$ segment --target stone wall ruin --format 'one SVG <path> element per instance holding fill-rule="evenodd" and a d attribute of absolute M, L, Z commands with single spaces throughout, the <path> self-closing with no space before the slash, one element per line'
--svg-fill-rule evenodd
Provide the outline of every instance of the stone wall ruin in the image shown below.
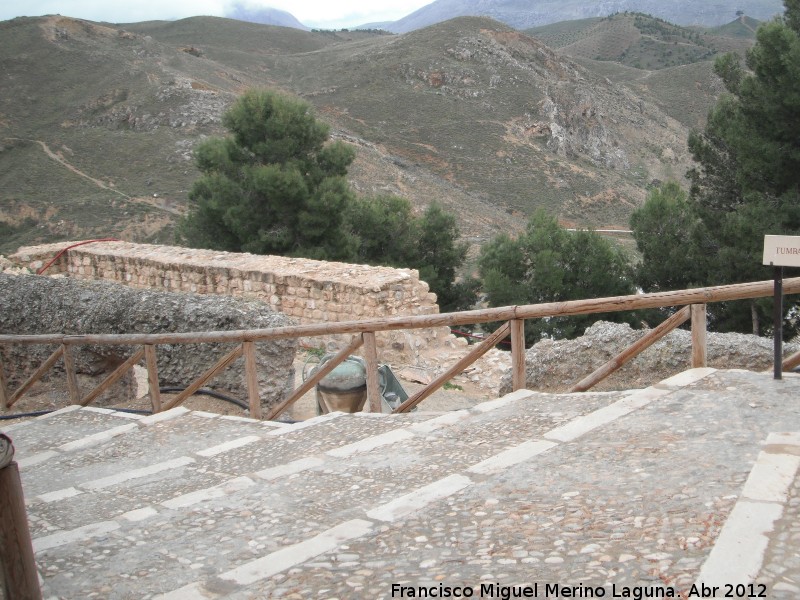
<path fill-rule="evenodd" d="M 78 279 L 111 281 L 137 288 L 201 294 L 213 294 L 261 301 L 301 324 L 360 320 L 401 315 L 426 315 L 440 312 L 434 295 L 415 270 L 318 261 L 305 259 L 119 242 L 98 242 L 72 248 L 49 267 L 46 274 L 61 274 Z M 423 367 L 437 367 L 448 350 L 465 345 L 464 340 L 452 336 L 448 327 L 378 333 L 379 360 L 385 363 Z M 8 258 L 16 265 L 38 270 L 74 241 L 22 248 Z M 306 338 L 302 343 L 330 350 L 342 346 L 344 337 Z"/>

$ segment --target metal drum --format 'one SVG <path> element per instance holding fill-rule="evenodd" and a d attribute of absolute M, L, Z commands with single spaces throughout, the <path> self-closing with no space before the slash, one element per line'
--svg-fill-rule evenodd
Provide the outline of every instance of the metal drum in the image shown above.
<path fill-rule="evenodd" d="M 354 413 L 364 410 L 367 398 L 367 368 L 365 360 L 357 356 L 349 356 L 316 384 L 317 415 L 336 412 Z M 383 413 L 390 413 L 409 397 L 387 364 L 378 368 L 379 391 L 381 400 L 381 409 Z M 306 380 L 324 366 L 336 354 L 327 354 L 306 374 L 307 361 L 303 371 L 303 379 Z"/>
<path fill-rule="evenodd" d="M 366 375 L 366 362 L 358 356 L 350 356 L 337 366 L 316 385 L 317 408 L 318 414 L 325 414 L 331 412 L 339 412 L 354 413 L 362 410 L 367 398 Z M 334 355 L 326 355 L 315 368 L 312 373 L 323 366 Z"/>

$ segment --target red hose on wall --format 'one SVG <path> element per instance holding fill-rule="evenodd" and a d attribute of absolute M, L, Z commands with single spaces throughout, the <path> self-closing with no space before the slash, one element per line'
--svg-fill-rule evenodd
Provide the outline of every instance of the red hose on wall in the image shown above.
<path fill-rule="evenodd" d="M 65 253 L 69 250 L 76 247 L 92 243 L 99 242 L 122 241 L 116 238 L 104 238 L 98 239 L 88 240 L 76 243 L 64 248 L 56 254 L 57 255 L 45 265 L 37 271 L 36 275 L 41 275 Z"/>

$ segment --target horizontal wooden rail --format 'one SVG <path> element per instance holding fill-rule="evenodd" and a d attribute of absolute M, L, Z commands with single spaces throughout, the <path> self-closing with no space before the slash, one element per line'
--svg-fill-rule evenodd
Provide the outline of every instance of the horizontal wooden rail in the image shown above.
<path fill-rule="evenodd" d="M 635 295 L 505 307 L 431 315 L 386 317 L 359 321 L 348 321 L 302 325 L 268 329 L 152 334 L 20 335 L 0 335 L 0 343 L 34 344 L 111 345 L 209 343 L 235 343 L 327 335 L 363 333 L 473 324 L 524 319 L 604 313 L 700 304 L 765 297 L 773 295 L 773 280 L 758 282 Z M 791 278 L 783 281 L 784 295 L 800 294 L 800 278 Z"/>
<path fill-rule="evenodd" d="M 15 393 L 10 395 L 0 363 L 0 403 L 8 410 L 59 358 L 64 357 L 70 396 L 73 401 L 80 396 L 70 347 L 77 345 L 138 345 L 142 347 L 79 403 L 86 405 L 91 402 L 144 357 L 154 412 L 170 409 L 180 404 L 244 354 L 249 405 L 252 416 L 259 417 L 261 410 L 253 342 L 325 335 L 356 334 L 352 342 L 315 376 L 269 412 L 268 418 L 274 418 L 315 384 L 349 354 L 363 344 L 368 365 L 368 386 L 371 409 L 379 411 L 376 350 L 374 336 L 376 332 L 495 322 L 505 322 L 503 326 L 449 369 L 395 410 L 401 412 L 410 409 L 468 366 L 510 333 L 512 337 L 512 369 L 514 390 L 525 384 L 524 339 L 524 320 L 560 316 L 568 316 L 682 306 L 686 307 L 620 355 L 575 386 L 574 390 L 587 389 L 671 329 L 688 319 L 691 311 L 696 331 L 693 335 L 693 366 L 705 363 L 704 340 L 705 304 L 770 296 L 773 292 L 773 281 L 766 281 L 646 294 L 508 307 L 421 316 L 403 316 L 295 326 L 271 329 L 153 334 L 21 335 L 0 335 L 0 344 L 59 344 L 58 348 Z M 158 386 L 156 346 L 162 344 L 193 344 L 198 343 L 229 343 L 237 346 L 169 402 L 162 406 Z M 800 294 L 800 277 L 783 281 L 784 295 Z M 800 364 L 800 354 L 787 359 L 785 363 L 792 366 Z"/>

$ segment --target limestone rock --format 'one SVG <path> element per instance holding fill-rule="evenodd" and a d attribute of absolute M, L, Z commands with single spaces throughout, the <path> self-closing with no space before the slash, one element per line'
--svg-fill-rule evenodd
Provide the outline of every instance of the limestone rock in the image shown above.
<path fill-rule="evenodd" d="M 646 330 L 634 330 L 629 325 L 599 321 L 587 329 L 582 337 L 571 340 L 542 340 L 526 351 L 526 387 L 531 390 L 560 392 L 565 391 L 646 334 Z M 661 339 L 593 389 L 598 390 L 620 390 L 647 387 L 691 367 L 691 332 L 678 329 Z M 772 339 L 737 333 L 707 333 L 707 366 L 728 369 L 737 368 L 759 371 L 771 369 L 773 356 L 773 344 Z M 501 395 L 512 391 L 510 371 L 503 376 L 500 389 Z M 800 349 L 800 344 L 784 344 L 785 356 Z"/>
<path fill-rule="evenodd" d="M 95 334 L 192 332 L 270 328 L 292 325 L 294 321 L 261 303 L 227 297 L 148 291 L 105 282 L 85 282 L 72 279 L 34 276 L 21 277 L 0 274 L 0 334 Z M 229 344 L 157 345 L 159 378 L 162 387 L 185 387 L 234 347 Z M 264 408 L 281 400 L 293 375 L 292 364 L 296 349 L 295 339 L 256 343 L 260 393 Z M 137 349 L 132 346 L 93 346 L 77 346 L 75 356 L 77 373 L 98 378 L 95 384 L 130 356 Z M 4 345 L 0 351 L 7 377 L 15 385 L 24 380 L 56 347 L 37 345 Z M 234 392 L 246 397 L 243 362 L 241 358 L 210 383 L 208 387 Z M 133 378 L 131 373 L 99 403 L 119 403 L 133 396 Z M 56 368 L 63 370 L 60 360 Z"/>

